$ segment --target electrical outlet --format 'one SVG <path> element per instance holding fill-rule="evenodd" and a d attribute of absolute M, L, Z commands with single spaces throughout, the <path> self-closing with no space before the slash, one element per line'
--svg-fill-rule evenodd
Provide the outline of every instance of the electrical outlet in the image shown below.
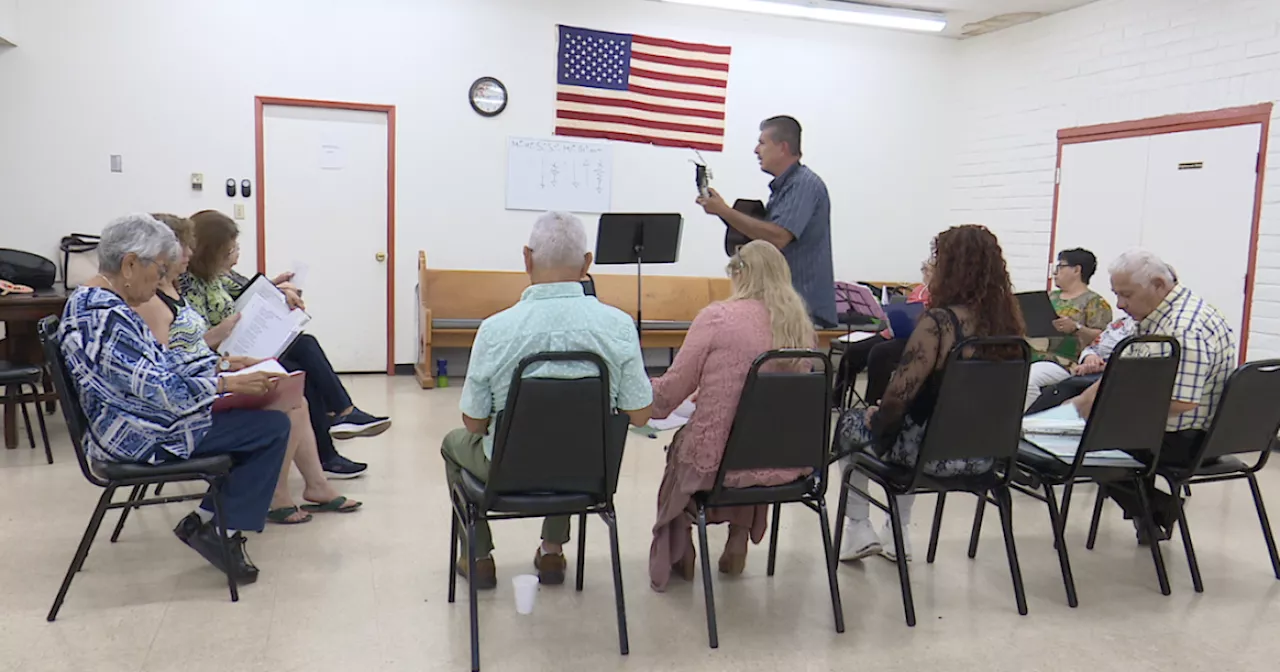
<path fill-rule="evenodd" d="M 245 208 L 243 204 L 236 203 L 233 207 L 233 213 L 234 219 L 239 220 L 243 220 L 245 217 Z"/>
<path fill-rule="evenodd" d="M 203 187 L 203 173 L 191 173 L 191 187 L 193 191 L 202 191 Z"/>

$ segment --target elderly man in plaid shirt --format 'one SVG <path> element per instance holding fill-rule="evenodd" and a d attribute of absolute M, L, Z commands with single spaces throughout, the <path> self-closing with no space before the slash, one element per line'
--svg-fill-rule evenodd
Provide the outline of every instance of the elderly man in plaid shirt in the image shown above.
<path fill-rule="evenodd" d="M 1178 283 L 1172 268 L 1152 253 L 1144 250 L 1132 250 L 1120 256 L 1109 268 L 1112 288 L 1118 299 L 1118 307 L 1135 319 L 1138 335 L 1164 335 L 1176 338 L 1181 346 L 1181 357 L 1175 381 L 1160 459 L 1162 464 L 1184 464 L 1190 462 L 1201 444 L 1221 398 L 1226 380 L 1237 363 L 1233 331 L 1218 310 Z M 1167 539 L 1177 518 L 1175 496 L 1151 488 L 1155 519 Z M 1111 494 L 1131 518 L 1138 519 L 1140 509 L 1136 494 L 1110 489 Z M 1098 389 L 1096 384 L 1074 401 L 1082 417 L 1088 416 Z M 1133 454 L 1136 459 L 1149 461 L 1152 454 L 1143 451 Z"/>

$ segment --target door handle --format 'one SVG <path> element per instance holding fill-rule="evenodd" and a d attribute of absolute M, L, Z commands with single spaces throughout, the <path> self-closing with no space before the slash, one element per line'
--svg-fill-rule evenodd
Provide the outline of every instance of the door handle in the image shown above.
<path fill-rule="evenodd" d="M 375 260 L 380 263 L 385 262 L 387 257 L 385 253 L 381 252 L 375 254 Z"/>

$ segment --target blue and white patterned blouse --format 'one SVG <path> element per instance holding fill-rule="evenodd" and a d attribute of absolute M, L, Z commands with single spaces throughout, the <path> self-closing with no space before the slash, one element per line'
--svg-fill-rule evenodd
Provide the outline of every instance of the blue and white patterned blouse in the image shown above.
<path fill-rule="evenodd" d="M 216 394 L 216 355 L 162 348 L 141 317 L 113 292 L 95 287 L 80 287 L 69 297 L 59 329 L 60 344 L 68 372 L 74 382 L 91 431 L 82 440 L 92 460 L 154 464 L 189 457 L 211 427 L 211 407 Z"/>

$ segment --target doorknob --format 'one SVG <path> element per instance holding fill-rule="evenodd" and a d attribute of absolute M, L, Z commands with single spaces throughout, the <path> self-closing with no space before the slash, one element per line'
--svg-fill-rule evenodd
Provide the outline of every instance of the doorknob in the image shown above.
<path fill-rule="evenodd" d="M 380 252 L 375 255 L 376 261 L 380 262 L 385 262 L 386 258 L 387 258 L 385 253 Z"/>

